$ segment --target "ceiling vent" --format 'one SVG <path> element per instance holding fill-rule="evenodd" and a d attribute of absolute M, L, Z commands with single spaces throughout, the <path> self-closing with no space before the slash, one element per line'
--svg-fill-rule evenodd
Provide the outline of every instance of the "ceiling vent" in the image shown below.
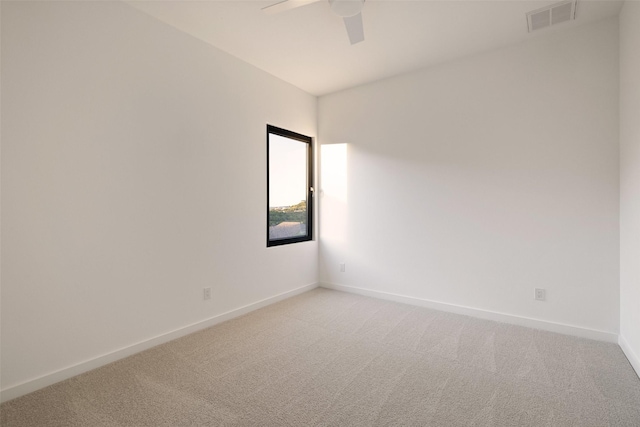
<path fill-rule="evenodd" d="M 574 20 L 576 16 L 576 10 L 577 0 L 566 0 L 549 6 L 532 11 L 527 13 L 528 31 L 531 32 L 567 21 Z"/>

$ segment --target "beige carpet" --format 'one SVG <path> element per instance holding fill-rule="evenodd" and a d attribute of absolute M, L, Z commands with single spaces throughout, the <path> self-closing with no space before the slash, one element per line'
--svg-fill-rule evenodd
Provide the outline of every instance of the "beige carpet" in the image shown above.
<path fill-rule="evenodd" d="M 262 426 L 551 426 L 640 426 L 640 381 L 617 345 L 576 338 L 323 289 L 317 289 L 131 357 L 1 405 L 1 426 Z"/>

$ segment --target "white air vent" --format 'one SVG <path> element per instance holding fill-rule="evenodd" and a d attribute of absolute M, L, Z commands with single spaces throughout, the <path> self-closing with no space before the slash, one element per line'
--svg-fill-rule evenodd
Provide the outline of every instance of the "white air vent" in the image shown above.
<path fill-rule="evenodd" d="M 576 13 L 577 0 L 567 0 L 527 13 L 528 31 L 530 32 L 575 19 Z"/>

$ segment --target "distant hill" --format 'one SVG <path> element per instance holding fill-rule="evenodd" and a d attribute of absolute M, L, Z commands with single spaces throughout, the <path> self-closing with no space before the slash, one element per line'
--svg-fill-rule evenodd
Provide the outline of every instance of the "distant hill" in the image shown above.
<path fill-rule="evenodd" d="M 306 224 L 307 216 L 307 202 L 304 200 L 295 205 L 283 207 L 270 208 L 269 213 L 269 226 L 272 227 L 284 222 L 290 222 Z"/>

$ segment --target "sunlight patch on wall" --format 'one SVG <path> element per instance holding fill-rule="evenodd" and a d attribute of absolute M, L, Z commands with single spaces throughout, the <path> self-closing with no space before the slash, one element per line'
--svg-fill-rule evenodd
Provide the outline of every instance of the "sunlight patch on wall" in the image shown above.
<path fill-rule="evenodd" d="M 347 186 L 347 144 L 338 144 L 322 145 L 321 150 L 321 169 L 320 173 L 321 181 L 321 214 L 320 216 L 321 228 L 320 232 L 323 239 L 343 241 L 346 240 L 348 211 L 347 206 L 348 193 Z"/>

